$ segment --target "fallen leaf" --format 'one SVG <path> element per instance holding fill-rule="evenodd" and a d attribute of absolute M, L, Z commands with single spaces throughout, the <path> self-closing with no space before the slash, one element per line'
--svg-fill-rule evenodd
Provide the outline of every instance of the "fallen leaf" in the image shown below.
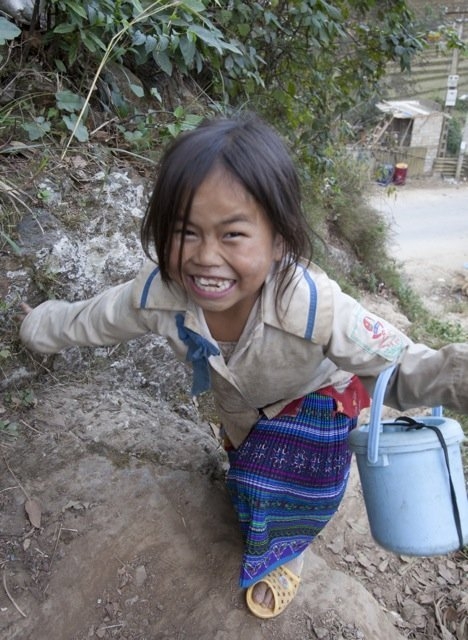
<path fill-rule="evenodd" d="M 441 606 L 442 599 L 435 603 L 435 607 L 434 607 L 436 619 L 440 629 L 442 636 L 442 640 L 454 640 L 453 634 L 449 631 L 445 625 L 443 620 L 443 616 Z"/>
<path fill-rule="evenodd" d="M 466 618 L 463 618 L 457 626 L 456 634 L 457 640 L 465 640 L 468 636 L 467 630 L 468 632 L 468 630 Z"/>
<path fill-rule="evenodd" d="M 360 565 L 368 569 L 372 567 L 374 563 L 367 556 L 361 552 L 357 552 L 357 560 Z"/>
<path fill-rule="evenodd" d="M 125 568 L 119 568 L 118 570 L 119 582 L 119 588 L 121 588 L 127 585 L 131 578 L 130 574 L 128 572 Z"/>
<path fill-rule="evenodd" d="M 413 558 L 409 556 L 404 555 L 400 555 L 400 560 L 405 563 L 409 563 L 413 562 Z"/>
<path fill-rule="evenodd" d="M 347 523 L 353 530 L 360 534 L 364 535 L 368 533 L 368 527 L 364 524 L 352 520 L 348 520 Z"/>
<path fill-rule="evenodd" d="M 379 571 L 383 573 L 387 570 L 389 563 L 389 559 L 387 558 L 385 558 L 378 566 Z"/>
<path fill-rule="evenodd" d="M 143 585 L 147 578 L 147 573 L 145 567 L 142 565 L 136 568 L 135 573 L 135 582 L 138 587 L 142 586 Z"/>
<path fill-rule="evenodd" d="M 432 594 L 428 593 L 424 593 L 420 594 L 418 599 L 421 605 L 425 605 L 432 604 L 434 600 L 434 596 Z"/>
<path fill-rule="evenodd" d="M 41 520 L 42 510 L 40 502 L 36 499 L 32 498 L 27 500 L 24 506 L 30 522 L 32 526 L 36 528 L 40 528 L 41 524 Z"/>
<path fill-rule="evenodd" d="M 426 610 L 411 599 L 407 599 L 404 603 L 402 610 L 402 616 L 405 620 L 413 625 L 418 628 L 424 628 L 426 624 L 426 620 L 427 614 Z"/>
<path fill-rule="evenodd" d="M 458 583 L 459 581 L 457 575 L 446 566 L 442 565 L 444 564 L 439 564 L 439 575 L 448 583 L 454 585 Z"/>
<path fill-rule="evenodd" d="M 331 543 L 327 545 L 327 548 L 334 552 L 336 554 L 340 554 L 344 551 L 345 545 L 343 537 L 336 537 Z"/>
<path fill-rule="evenodd" d="M 83 502 L 70 500 L 62 509 L 62 512 L 73 509 L 74 510 L 84 510 L 88 508 L 89 506 L 89 502 Z"/>

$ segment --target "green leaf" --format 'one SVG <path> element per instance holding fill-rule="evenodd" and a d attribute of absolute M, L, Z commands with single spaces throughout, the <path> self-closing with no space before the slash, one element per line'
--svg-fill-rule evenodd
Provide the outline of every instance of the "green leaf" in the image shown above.
<path fill-rule="evenodd" d="M 66 67 L 62 61 L 58 59 L 55 59 L 54 62 L 57 69 L 59 71 L 63 73 L 67 72 L 66 71 Z"/>
<path fill-rule="evenodd" d="M 200 39 L 211 46 L 218 47 L 220 46 L 220 39 L 221 33 L 217 30 L 210 30 L 205 28 L 198 25 L 194 25 L 190 27 L 190 31 L 197 35 Z"/>
<path fill-rule="evenodd" d="M 185 0 L 183 4 L 187 9 L 196 12 L 200 13 L 204 12 L 206 8 L 205 5 L 197 0 Z"/>
<path fill-rule="evenodd" d="M 135 46 L 140 46 L 144 44 L 146 42 L 147 36 L 139 30 L 137 30 L 133 33 L 132 40 L 132 44 Z"/>
<path fill-rule="evenodd" d="M 57 26 L 53 29 L 53 33 L 56 34 L 63 34 L 70 33 L 76 31 L 76 25 L 75 25 L 68 23 L 64 23 Z"/>
<path fill-rule="evenodd" d="M 91 53 L 95 53 L 98 49 L 95 42 L 93 40 L 90 36 L 91 32 L 88 32 L 81 30 L 80 33 L 81 40 L 84 45 Z"/>
<path fill-rule="evenodd" d="M 329 17 L 338 22 L 342 21 L 343 17 L 341 12 L 339 8 L 332 5 L 324 2 L 323 6 L 327 13 Z"/>
<path fill-rule="evenodd" d="M 13 251 L 16 255 L 22 255 L 22 251 L 15 241 L 14 241 L 6 234 L 2 231 L 0 229 L 0 237 L 9 244 Z"/>
<path fill-rule="evenodd" d="M 180 130 L 178 126 L 177 127 L 174 123 L 170 123 L 167 125 L 167 129 L 171 136 L 175 137 L 179 134 Z"/>
<path fill-rule="evenodd" d="M 89 140 L 89 136 L 88 131 L 85 125 L 80 122 L 77 127 L 74 136 L 80 142 L 86 142 Z M 62 119 L 66 126 L 69 131 L 73 132 L 77 121 L 77 115 L 73 113 L 69 116 L 63 114 Z"/>
<path fill-rule="evenodd" d="M 244 24 L 239 24 L 238 23 L 237 28 L 239 35 L 244 37 L 248 35 L 249 34 L 251 29 L 249 24 L 243 23 Z"/>
<path fill-rule="evenodd" d="M 196 50 L 195 43 L 185 36 L 180 39 L 179 47 L 183 56 L 185 64 L 189 67 L 192 65 Z"/>
<path fill-rule="evenodd" d="M 130 143 L 134 143 L 140 141 L 143 137 L 144 134 L 140 131 L 125 131 L 124 134 L 124 139 Z"/>
<path fill-rule="evenodd" d="M 153 52 L 153 57 L 155 61 L 158 65 L 167 75 L 171 76 L 173 68 L 170 60 L 168 56 L 165 52 L 161 51 L 162 52 Z"/>
<path fill-rule="evenodd" d="M 185 131 L 187 130 L 191 130 L 195 128 L 200 124 L 203 119 L 203 116 L 198 115 L 194 114 L 187 114 L 187 116 L 186 116 L 181 124 L 181 130 Z"/>
<path fill-rule="evenodd" d="M 76 2 L 72 2 L 69 0 L 67 4 L 68 6 L 67 5 L 68 10 L 69 10 L 85 20 L 87 20 L 88 16 L 85 9 L 80 4 Z"/>
<path fill-rule="evenodd" d="M 153 36 L 148 35 L 145 39 L 145 49 L 146 53 L 148 53 L 153 52 L 156 48 L 158 43 L 155 37 Z"/>
<path fill-rule="evenodd" d="M 129 83 L 131 84 L 129 85 L 131 90 L 136 96 L 140 98 L 144 96 L 144 91 L 141 85 Z"/>
<path fill-rule="evenodd" d="M 106 46 L 102 40 L 91 30 L 80 30 L 81 36 L 83 42 L 91 52 L 95 52 L 99 49 L 106 52 Z"/>
<path fill-rule="evenodd" d="M 162 104 L 162 97 L 157 88 L 156 87 L 152 87 L 150 91 L 150 94 L 158 100 L 158 102 Z"/>
<path fill-rule="evenodd" d="M 76 60 L 78 55 L 79 45 L 78 39 L 75 36 L 75 38 L 71 43 L 67 50 L 68 58 L 68 64 L 71 66 Z"/>
<path fill-rule="evenodd" d="M 169 38 L 165 35 L 161 35 L 160 37 L 159 35 L 158 50 L 161 51 L 165 51 L 168 47 L 170 42 Z"/>
<path fill-rule="evenodd" d="M 17 37 L 21 34 L 21 30 L 12 22 L 3 17 L 0 17 L 0 44 L 4 44 L 8 40 L 12 40 Z"/>
<path fill-rule="evenodd" d="M 51 126 L 49 122 L 42 117 L 37 117 L 31 122 L 26 122 L 22 124 L 22 128 L 27 132 L 28 136 L 31 141 L 37 140 L 43 137 L 46 133 L 50 132 Z"/>
<path fill-rule="evenodd" d="M 0 432 L 6 435 L 14 437 L 17 437 L 18 433 L 18 426 L 16 423 L 8 421 L 9 420 L 0 420 Z"/>
<path fill-rule="evenodd" d="M 64 110 L 72 113 L 80 111 L 84 103 L 83 97 L 68 90 L 64 90 L 56 93 L 55 95 L 57 106 L 60 110 Z"/>

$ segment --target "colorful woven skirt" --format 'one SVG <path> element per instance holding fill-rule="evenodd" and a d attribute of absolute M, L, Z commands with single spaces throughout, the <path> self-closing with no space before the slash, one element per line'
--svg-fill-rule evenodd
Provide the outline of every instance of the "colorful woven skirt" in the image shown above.
<path fill-rule="evenodd" d="M 343 497 L 349 475 L 351 454 L 348 444 L 348 433 L 356 424 L 356 419 L 336 412 L 334 399 L 313 392 L 307 396 L 296 416 L 281 415 L 271 419 L 263 417 L 258 421 L 247 438 L 238 449 L 229 451 L 230 468 L 227 479 L 227 486 L 240 523 L 245 545 L 240 581 L 241 587 L 249 587 L 276 567 L 301 554 L 334 515 Z"/>

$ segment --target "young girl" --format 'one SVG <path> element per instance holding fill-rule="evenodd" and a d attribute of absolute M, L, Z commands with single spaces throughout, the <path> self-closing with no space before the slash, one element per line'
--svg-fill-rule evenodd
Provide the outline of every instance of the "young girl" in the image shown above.
<path fill-rule="evenodd" d="M 468 410 L 468 344 L 449 345 L 437 351 L 414 343 L 388 323 L 364 309 L 303 256 L 310 256 L 309 233 L 302 211 L 298 178 L 288 152 L 276 133 L 257 117 L 212 120 L 179 137 L 165 152 L 142 226 L 142 244 L 150 260 L 133 281 L 112 288 L 89 300 L 80 302 L 48 301 L 32 310 L 26 305 L 20 337 L 32 350 L 50 354 L 72 345 L 110 345 L 152 332 L 166 337 L 178 358 L 190 362 L 193 372 L 193 395 L 212 388 L 223 427 L 230 464 L 227 482 L 246 545 L 239 584 L 247 589 L 247 605 L 254 614 L 263 618 L 277 616 L 289 604 L 298 589 L 304 551 L 335 513 L 344 494 L 350 468 L 348 437 L 362 407 L 367 407 L 377 375 L 394 363 L 398 364 L 389 384 L 385 403 L 398 409 L 437 404 L 458 410 Z"/>

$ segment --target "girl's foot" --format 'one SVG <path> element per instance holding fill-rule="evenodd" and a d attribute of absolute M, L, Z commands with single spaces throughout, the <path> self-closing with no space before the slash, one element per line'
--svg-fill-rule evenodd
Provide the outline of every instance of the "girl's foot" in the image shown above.
<path fill-rule="evenodd" d="M 261 580 L 252 587 L 252 597 L 253 601 L 266 609 L 274 610 L 274 596 L 271 589 L 266 582 Z M 283 565 L 288 569 L 296 576 L 300 576 L 303 568 L 304 558 L 304 551 L 303 553 Z"/>

